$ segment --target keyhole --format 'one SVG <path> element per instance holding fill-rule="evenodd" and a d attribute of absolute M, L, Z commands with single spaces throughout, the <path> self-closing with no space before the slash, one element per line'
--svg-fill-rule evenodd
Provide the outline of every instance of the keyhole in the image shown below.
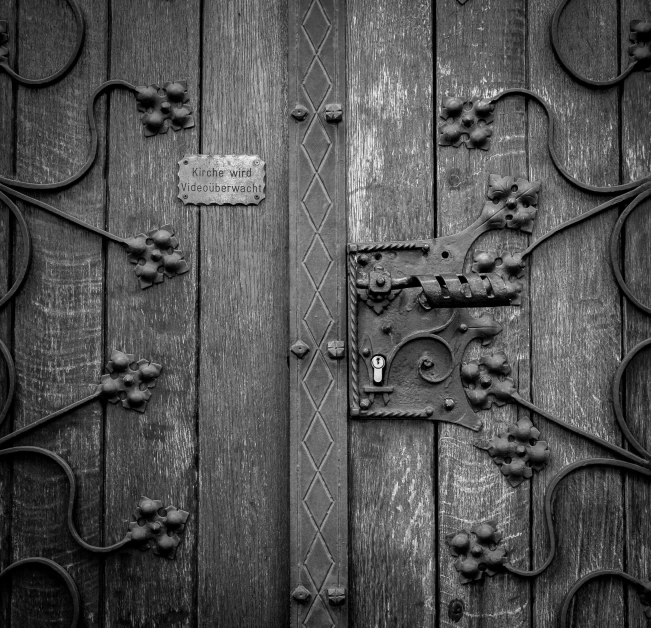
<path fill-rule="evenodd" d="M 384 356 L 380 355 L 374 355 L 371 360 L 371 364 L 373 368 L 373 382 L 376 384 L 381 384 L 383 380 L 383 372 L 386 362 Z"/>

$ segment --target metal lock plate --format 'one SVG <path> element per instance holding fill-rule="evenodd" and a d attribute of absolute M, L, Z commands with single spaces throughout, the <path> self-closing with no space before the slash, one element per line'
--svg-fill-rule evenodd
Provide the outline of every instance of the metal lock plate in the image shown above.
<path fill-rule="evenodd" d="M 468 229 L 454 236 L 428 241 L 358 244 L 348 245 L 349 271 L 350 413 L 354 418 L 417 418 L 450 422 L 475 430 L 481 429 L 481 422 L 469 404 L 463 389 L 459 371 L 465 350 L 470 342 L 477 339 L 487 344 L 502 330 L 489 313 L 474 318 L 466 308 L 518 304 L 522 285 L 518 279 L 522 274 L 521 263 L 502 260 L 501 272 L 483 272 L 475 265 L 476 272 L 463 275 L 463 263 L 470 246 L 484 226 L 475 224 Z"/>

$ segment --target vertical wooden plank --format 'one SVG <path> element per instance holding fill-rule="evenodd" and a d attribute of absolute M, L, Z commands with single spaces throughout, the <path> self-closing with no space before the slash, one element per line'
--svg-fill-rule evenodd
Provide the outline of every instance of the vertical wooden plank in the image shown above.
<path fill-rule="evenodd" d="M 199 533 L 199 626 L 217 625 L 251 627 L 288 625 L 289 615 L 288 438 L 289 412 L 287 364 L 288 274 L 287 118 L 287 4 L 280 0 L 238 0 L 228 3 L 206 3 L 203 18 L 203 67 L 202 110 L 205 116 L 201 152 L 216 154 L 258 154 L 267 164 L 266 199 L 258 206 L 213 206 L 201 208 L 201 330 L 199 406 L 201 519 Z"/>
<path fill-rule="evenodd" d="M 563 233 L 535 251 L 531 257 L 532 365 L 532 402 L 579 427 L 619 444 L 621 437 L 614 424 L 609 391 L 611 377 L 617 365 L 621 342 L 619 297 L 608 266 L 607 245 L 616 212 L 609 212 Z M 617 184 L 619 171 L 618 104 L 617 89 L 597 90 L 582 87 L 561 69 L 549 45 L 549 23 L 557 0 L 529 2 L 529 68 L 531 88 L 550 102 L 556 117 L 556 145 L 561 161 L 582 181 L 596 185 Z M 536 628 L 556 626 L 558 610 L 563 596 L 579 577 L 598 568 L 623 568 L 622 478 L 611 471 L 581 472 L 563 481 L 553 510 L 559 538 L 555 562 L 534 584 L 534 613 Z M 608 78 L 616 75 L 618 66 L 617 8 L 614 2 L 599 2 L 599 11 L 591 1 L 573 0 L 562 15 L 560 41 L 573 67 L 590 77 Z M 536 233 L 543 234 L 556 225 L 597 205 L 603 197 L 588 195 L 565 182 L 551 165 L 546 148 L 547 121 L 538 106 L 531 105 L 529 138 L 532 173 L 544 182 L 545 206 L 554 210 L 540 212 Z M 573 461 L 605 454 L 603 450 L 535 416 L 536 423 L 552 449 L 551 461 L 533 487 L 533 566 L 538 566 L 547 558 L 549 547 L 542 511 L 545 488 L 562 467 Z M 622 583 L 605 579 L 582 593 L 575 606 L 572 626 L 620 626 L 623 613 Z"/>
<path fill-rule="evenodd" d="M 0 137 L 2 137 L 2 149 L 0 153 L 0 172 L 14 177 L 15 135 L 15 115 L 14 102 L 16 93 L 14 84 L 6 74 L 0 74 Z M 4 569 L 12 560 L 9 549 L 11 545 L 11 484 L 12 462 L 5 459 L 0 464 L 0 547 L 6 548 L 0 555 L 0 570 Z M 0 213 L 0 290 L 3 295 L 8 290 L 11 270 L 12 236 L 12 221 L 8 208 L 1 207 Z M 16 9 L 15 0 L 0 0 L 0 19 L 7 22 L 9 57 L 13 62 L 16 55 Z M 0 315 L 0 337 L 11 350 L 12 342 L 12 306 L 8 306 Z M 0 593 L 0 623 L 8 626 L 10 619 L 11 586 L 8 582 Z M 8 388 L 7 372 L 3 364 L 0 368 L 0 394 L 4 400 Z M 12 416 L 11 411 L 0 431 L 2 437 L 11 430 Z"/>
<path fill-rule="evenodd" d="M 530 481 L 513 489 L 487 454 L 472 445 L 479 435 L 457 426 L 442 424 L 439 428 L 439 466 L 438 483 L 439 507 L 440 610 L 441 626 L 468 626 L 486 628 L 502 628 L 507 621 L 510 626 L 530 626 L 529 586 L 526 582 L 508 577 L 487 578 L 487 583 L 461 585 L 444 536 L 488 520 L 496 520 L 512 561 L 522 564 L 529 555 Z M 469 99 L 474 96 L 490 97 L 509 87 L 526 87 L 526 4 L 518 0 L 490 0 L 461 5 L 457 2 L 437 3 L 437 74 L 436 113 L 438 117 L 442 100 L 448 95 Z M 474 221 L 484 207 L 489 174 L 530 178 L 527 155 L 525 106 L 522 98 L 511 98 L 496 105 L 492 144 L 489 151 L 438 146 L 438 235 L 453 235 Z M 470 349 L 467 360 L 496 350 L 503 350 L 509 359 L 518 390 L 526 397 L 529 385 L 529 280 L 527 275 L 521 305 L 487 310 L 503 328 L 490 348 L 475 346 Z M 528 237 L 521 231 L 506 229 L 487 234 L 474 245 L 474 250 L 520 251 L 526 248 Z M 489 439 L 525 415 L 513 406 L 495 407 L 480 414 L 485 426 L 478 438 Z M 456 624 L 448 615 L 449 603 L 455 599 L 464 601 L 464 619 Z M 544 212 L 548 206 L 543 187 L 539 211 Z M 472 251 L 466 261 L 468 273 L 472 262 Z"/>
<path fill-rule="evenodd" d="M 34 252 L 29 277 L 15 303 L 14 345 L 18 380 L 14 427 L 21 427 L 91 393 L 100 377 L 102 358 L 103 278 L 102 240 L 22 202 L 31 231 Z M 107 5 L 87 0 L 80 3 L 87 22 L 87 45 L 69 76 L 53 86 L 40 89 L 18 89 L 16 132 L 16 177 L 41 183 L 58 181 L 77 171 L 88 150 L 89 136 L 85 107 L 87 96 L 106 75 Z M 38 457 L 15 460 L 12 535 L 12 560 L 41 555 L 54 560 L 66 568 L 77 582 L 82 600 L 82 618 L 89 625 L 98 625 L 101 564 L 96 556 L 83 552 L 70 536 L 66 522 L 68 482 L 57 467 Z M 102 410 L 98 402 L 66 416 L 19 442 L 47 447 L 62 456 L 71 466 L 78 480 L 78 499 L 75 514 L 79 531 L 89 543 L 101 543 L 101 482 Z M 61 0 L 50 4 L 45 14 L 40 1 L 24 0 L 19 3 L 18 70 L 26 77 L 45 77 L 63 65 L 69 57 L 75 37 L 69 5 Z M 71 603 L 68 593 L 57 578 L 36 572 L 33 576 L 26 573 L 13 579 L 12 626 L 60 626 L 70 619 Z M 103 162 L 101 154 L 96 166 L 77 186 L 47 197 L 48 203 L 98 226 L 103 225 L 105 193 L 102 176 Z M 101 103 L 97 108 L 100 138 L 104 133 L 105 106 Z"/>
<path fill-rule="evenodd" d="M 622 181 L 628 181 L 643 176 L 651 170 L 651 154 L 648 149 L 651 139 L 648 98 L 651 78 L 649 72 L 634 72 L 627 80 L 622 90 L 621 123 Z M 629 473 L 626 478 L 626 496 L 625 507 L 627 572 L 643 579 L 647 578 L 651 565 L 649 553 L 645 550 L 651 543 L 651 537 L 643 522 L 649 515 L 651 488 L 650 482 Z M 624 275 L 630 287 L 642 302 L 649 305 L 651 291 L 651 275 L 649 264 L 651 257 L 651 223 L 649 219 L 651 201 L 647 200 L 629 218 L 621 241 Z M 628 423 L 640 442 L 648 451 L 651 447 L 651 436 L 646 418 L 650 400 L 649 375 L 651 364 L 651 354 L 647 349 L 629 365 L 621 393 Z M 651 337 L 651 316 L 637 309 L 624 298 L 625 323 L 622 356 L 638 343 Z M 629 65 L 628 47 L 631 21 L 637 19 L 651 20 L 651 6 L 645 0 L 624 0 L 621 4 L 621 68 Z M 636 590 L 628 588 L 629 626 L 644 625 L 646 619 Z"/>
<path fill-rule="evenodd" d="M 105 543 L 115 542 L 125 534 L 125 520 L 131 516 L 142 494 L 191 512 L 184 539 L 174 561 L 136 550 L 125 550 L 107 559 L 105 575 L 105 626 L 154 626 L 187 627 L 195 624 L 195 556 L 198 509 L 196 494 L 196 387 L 197 225 L 196 208 L 183 206 L 177 198 L 177 164 L 184 154 L 198 151 L 200 4 L 199 0 L 172 3 L 112 1 L 111 76 L 125 79 L 139 85 L 186 80 L 197 126 L 192 129 L 145 138 L 133 94 L 120 91 L 111 96 L 109 159 L 109 230 L 128 237 L 168 224 L 172 225 L 191 271 L 142 290 L 122 248 L 108 247 L 106 352 L 118 348 L 163 365 L 163 370 L 143 415 L 114 405 L 107 409 L 105 476 Z"/>
<path fill-rule="evenodd" d="M 348 97 L 346 106 L 349 216 L 349 238 L 350 242 L 415 239 L 434 235 L 432 116 L 433 66 L 431 4 L 428 0 L 411 1 L 359 0 L 348 5 L 347 64 Z M 435 427 L 429 422 L 396 420 L 351 422 L 349 436 L 350 549 L 351 553 L 351 625 L 359 628 L 396 626 L 425 627 L 435 625 L 436 548 Z"/>
<path fill-rule="evenodd" d="M 306 355 L 290 355 L 290 577 L 292 596 L 291 627 L 331 626 L 348 628 L 348 478 L 347 455 L 348 408 L 347 399 L 348 383 L 344 344 L 347 336 L 346 309 L 348 287 L 346 267 L 347 222 L 346 201 L 345 122 L 328 122 L 325 112 L 329 104 L 343 104 L 346 90 L 345 57 L 346 3 L 342 0 L 299 0 L 289 4 L 289 103 L 303 106 L 307 115 L 304 120 L 292 120 L 290 134 L 290 243 L 290 342 L 301 342 L 309 349 Z M 341 342 L 342 354 L 332 356 L 329 342 Z M 339 605 L 331 605 L 328 593 L 346 596 Z M 309 599 L 295 598 L 299 586 L 309 593 Z"/>

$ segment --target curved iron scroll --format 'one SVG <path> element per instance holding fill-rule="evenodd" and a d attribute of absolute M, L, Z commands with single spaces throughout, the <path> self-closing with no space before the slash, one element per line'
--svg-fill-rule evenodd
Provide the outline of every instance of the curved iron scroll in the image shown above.
<path fill-rule="evenodd" d="M 651 32 L 651 21 L 634 20 L 631 24 L 631 36 L 632 46 L 628 49 L 631 57 L 630 64 L 623 72 L 616 77 L 608 80 L 595 80 L 587 78 L 574 70 L 560 50 L 559 41 L 559 26 L 561 14 L 571 0 L 561 0 L 553 14 L 550 26 L 550 34 L 551 44 L 561 66 L 578 82 L 594 88 L 605 88 L 617 85 L 625 80 L 634 70 L 651 69 L 651 49 L 649 45 Z"/>
<path fill-rule="evenodd" d="M 561 605 L 559 624 L 559 628 L 569 628 L 570 625 L 568 617 L 572 602 L 578 591 L 594 579 L 606 577 L 616 577 L 622 579 L 638 588 L 641 602 L 644 606 L 644 612 L 647 618 L 651 618 L 651 583 L 642 581 L 624 572 L 617 570 L 604 569 L 596 571 L 586 575 L 577 581 L 566 595 Z"/>
<path fill-rule="evenodd" d="M 85 23 L 83 15 L 77 0 L 66 0 L 73 13 L 76 24 L 76 39 L 73 51 L 64 66 L 53 74 L 47 77 L 39 79 L 32 79 L 21 76 L 10 67 L 7 57 L 7 53 L 0 47 L 0 70 L 6 73 L 14 80 L 27 87 L 41 87 L 53 84 L 61 79 L 70 71 L 77 61 L 81 53 L 85 36 Z"/>
<path fill-rule="evenodd" d="M 78 589 L 74 580 L 66 570 L 57 563 L 49 559 L 41 557 L 31 557 L 16 561 L 4 569 L 0 574 L 0 580 L 10 573 L 23 566 L 28 565 L 37 564 L 48 568 L 56 573 L 64 582 L 72 599 L 73 607 L 70 628 L 77 628 L 79 622 L 81 601 Z"/>

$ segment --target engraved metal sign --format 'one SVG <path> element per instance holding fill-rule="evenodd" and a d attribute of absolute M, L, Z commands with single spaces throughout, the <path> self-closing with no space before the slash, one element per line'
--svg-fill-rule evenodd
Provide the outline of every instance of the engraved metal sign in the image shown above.
<path fill-rule="evenodd" d="M 179 163 L 179 197 L 184 204 L 257 205 L 265 198 L 265 188 L 266 164 L 256 155 L 186 155 Z"/>

